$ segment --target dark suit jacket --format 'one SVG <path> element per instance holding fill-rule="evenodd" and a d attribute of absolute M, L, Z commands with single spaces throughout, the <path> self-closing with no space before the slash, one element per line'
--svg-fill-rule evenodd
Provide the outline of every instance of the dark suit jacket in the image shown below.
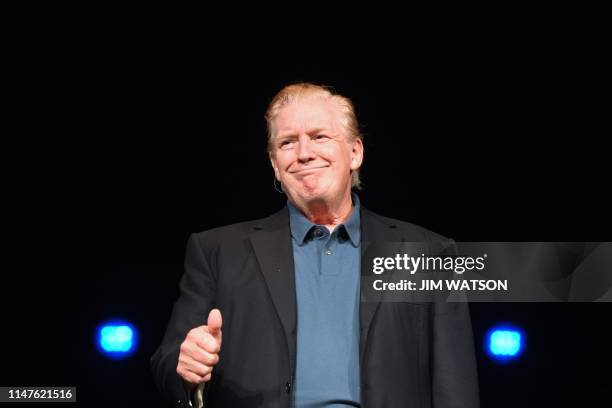
<path fill-rule="evenodd" d="M 186 406 L 188 397 L 176 370 L 180 345 L 189 330 L 205 323 L 209 312 L 214 307 L 221 309 L 223 320 L 223 342 L 218 363 L 204 393 L 205 407 L 290 407 L 295 362 L 297 322 L 294 268 L 287 208 L 267 218 L 223 227 L 191 235 L 187 247 L 184 273 L 180 285 L 180 297 L 176 303 L 163 341 L 151 360 L 154 377 L 161 393 L 177 406 Z M 361 335 L 360 340 L 360 359 L 362 406 L 366 408 L 454 407 L 469 408 L 478 406 L 478 386 L 471 326 L 466 303 L 406 303 L 362 302 L 360 306 Z M 444 242 L 444 238 L 415 225 L 380 216 L 361 207 L 362 253 L 371 242 L 427 242 L 434 246 Z"/>

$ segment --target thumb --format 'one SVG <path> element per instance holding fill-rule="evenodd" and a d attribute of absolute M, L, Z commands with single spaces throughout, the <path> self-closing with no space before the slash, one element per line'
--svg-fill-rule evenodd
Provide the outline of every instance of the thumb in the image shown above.
<path fill-rule="evenodd" d="M 212 335 L 219 341 L 221 340 L 221 336 L 222 318 L 221 313 L 219 309 L 213 309 L 209 312 L 207 323 L 210 334 Z"/>

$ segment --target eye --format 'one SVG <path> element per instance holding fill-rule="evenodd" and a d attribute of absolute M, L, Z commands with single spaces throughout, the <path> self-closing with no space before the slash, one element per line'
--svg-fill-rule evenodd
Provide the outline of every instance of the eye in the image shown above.
<path fill-rule="evenodd" d="M 327 139 L 328 139 L 328 136 L 324 134 L 317 134 L 314 138 L 315 140 L 320 141 Z"/>
<path fill-rule="evenodd" d="M 295 140 L 286 139 L 281 141 L 280 140 L 279 147 L 281 149 L 287 149 L 291 147 L 293 145 L 294 141 Z"/>

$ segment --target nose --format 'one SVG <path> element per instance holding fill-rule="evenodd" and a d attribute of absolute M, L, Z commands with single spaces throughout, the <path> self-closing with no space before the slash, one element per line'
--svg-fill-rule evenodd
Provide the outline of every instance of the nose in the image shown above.
<path fill-rule="evenodd" d="M 311 145 L 312 141 L 311 138 L 306 135 L 299 136 L 298 145 L 298 160 L 303 163 L 313 160 L 315 157 L 314 151 Z"/>

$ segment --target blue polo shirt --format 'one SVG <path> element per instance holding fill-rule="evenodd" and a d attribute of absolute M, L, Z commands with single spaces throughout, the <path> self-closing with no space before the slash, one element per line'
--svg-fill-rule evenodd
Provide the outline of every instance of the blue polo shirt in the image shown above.
<path fill-rule="evenodd" d="M 358 197 L 353 195 L 353 207 L 351 215 L 344 223 L 337 226 L 331 234 L 325 226 L 313 224 L 292 204 L 288 203 L 294 260 L 298 318 L 296 370 L 294 381 L 294 402 L 296 408 L 335 407 L 360 407 L 359 338 L 360 218 L 360 206 Z"/>

